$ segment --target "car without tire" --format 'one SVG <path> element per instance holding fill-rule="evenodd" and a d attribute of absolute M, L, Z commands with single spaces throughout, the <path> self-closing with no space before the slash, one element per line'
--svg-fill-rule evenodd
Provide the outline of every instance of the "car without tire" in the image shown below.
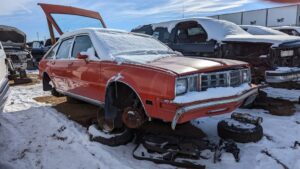
<path fill-rule="evenodd" d="M 94 104 L 104 107 L 104 113 L 101 122 L 106 124 L 101 126 L 107 131 L 126 126 L 128 128 L 138 128 L 143 125 L 146 120 L 159 119 L 166 122 L 171 122 L 173 130 L 179 123 L 184 123 L 196 118 L 216 115 L 230 112 L 244 104 L 249 104 L 254 100 L 257 94 L 257 86 L 251 84 L 251 75 L 249 65 L 244 62 L 232 60 L 184 57 L 157 40 L 147 35 L 131 33 L 125 31 L 102 28 L 81 28 L 81 29 L 62 34 L 58 41 L 47 53 L 41 61 L 39 67 L 40 76 L 43 80 L 43 90 L 54 90 L 59 93 Z M 51 12 L 57 12 L 63 8 L 41 4 L 47 16 L 51 16 Z M 85 15 L 93 16 L 91 11 L 84 11 Z M 83 10 L 72 8 L 73 14 Z M 102 23 L 100 15 L 96 14 L 96 18 Z M 66 9 L 71 7 L 62 7 Z"/>

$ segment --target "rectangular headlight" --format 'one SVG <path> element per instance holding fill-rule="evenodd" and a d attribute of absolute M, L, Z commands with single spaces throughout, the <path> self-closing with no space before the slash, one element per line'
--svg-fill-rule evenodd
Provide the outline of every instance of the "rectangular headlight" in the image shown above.
<path fill-rule="evenodd" d="M 249 69 L 245 69 L 241 71 L 242 77 L 242 82 L 245 83 L 250 83 L 251 81 L 251 70 Z"/>
<path fill-rule="evenodd" d="M 284 50 L 286 51 L 281 51 L 281 55 L 279 56 L 284 57 L 293 56 L 294 55 L 294 51 L 292 50 Z"/>
<path fill-rule="evenodd" d="M 179 78 L 181 79 L 177 79 L 176 82 L 176 86 L 175 91 L 176 89 L 176 95 L 181 95 L 187 92 L 188 86 L 188 79 L 186 78 Z"/>

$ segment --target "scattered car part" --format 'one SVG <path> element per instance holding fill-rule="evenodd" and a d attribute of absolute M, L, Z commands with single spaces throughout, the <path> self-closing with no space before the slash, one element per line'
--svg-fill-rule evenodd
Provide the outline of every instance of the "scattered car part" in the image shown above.
<path fill-rule="evenodd" d="M 166 44 L 174 50 L 181 52 L 186 56 L 223 58 L 239 60 L 249 62 L 252 66 L 252 79 L 254 83 L 258 83 L 265 81 L 272 83 L 276 80 L 276 83 L 280 83 L 290 81 L 294 81 L 298 73 L 293 71 L 288 71 L 283 74 L 273 74 L 281 67 L 297 67 L 300 69 L 299 45 L 300 38 L 286 35 L 252 35 L 240 28 L 239 26 L 227 21 L 219 20 L 211 18 L 197 18 L 190 18 L 140 26 L 131 31 L 151 35 Z"/>
<path fill-rule="evenodd" d="M 137 134 L 136 141 L 135 141 L 137 145 L 133 152 L 133 156 L 137 159 L 142 160 L 146 160 L 158 163 L 175 165 L 175 166 L 187 168 L 205 168 L 202 163 L 201 158 L 206 160 L 211 159 L 216 162 L 220 161 L 220 158 L 223 152 L 232 153 L 234 158 L 238 163 L 239 159 L 239 149 L 235 143 L 230 141 L 221 140 L 217 146 L 206 139 L 206 135 L 204 135 L 200 129 L 195 127 L 190 124 L 179 125 L 175 131 L 166 126 L 164 123 L 156 121 L 155 124 L 151 123 L 148 123 L 148 126 L 144 126 Z"/>
<path fill-rule="evenodd" d="M 152 136 L 145 136 L 142 143 L 137 145 L 133 152 L 134 158 L 141 160 L 145 160 L 152 161 L 156 163 L 168 164 L 180 167 L 189 168 L 201 169 L 205 169 L 205 166 L 202 165 L 200 160 L 200 154 L 202 150 L 207 148 L 209 142 L 203 142 L 200 140 L 196 140 L 199 142 L 190 143 L 192 142 L 184 142 L 184 140 L 179 140 L 175 137 L 170 137 L 168 138 L 164 137 L 160 137 L 156 135 Z"/>
<path fill-rule="evenodd" d="M 112 130 L 115 128 L 113 127 L 109 127 L 110 123 L 107 122 L 104 117 L 104 109 L 100 107 L 100 108 L 97 115 L 97 119 L 98 125 L 93 125 L 89 127 L 89 132 L 91 141 L 95 141 L 105 145 L 112 146 L 118 146 L 126 144 L 132 140 L 133 138 L 133 134 L 131 130 L 125 127 L 118 129 Z"/>
<path fill-rule="evenodd" d="M 244 123 L 248 123 L 256 125 L 261 125 L 262 121 L 263 123 L 263 119 L 262 117 L 254 116 L 250 114 L 246 113 L 240 113 L 234 112 L 231 114 L 231 118 L 237 121 Z"/>
<path fill-rule="evenodd" d="M 263 136 L 263 129 L 261 125 L 256 125 L 249 123 L 242 122 L 234 120 L 234 119 L 229 118 L 224 120 L 223 120 L 218 123 L 218 133 L 221 138 L 226 139 L 231 139 L 237 142 L 242 143 L 256 142 L 260 140 Z"/>
<path fill-rule="evenodd" d="M 133 129 L 141 127 L 147 120 L 144 112 L 141 110 L 134 108 L 130 107 L 126 107 L 122 115 L 122 119 L 125 126 L 131 129 Z"/>
<path fill-rule="evenodd" d="M 296 111 L 296 109 L 293 102 L 286 100 L 278 98 L 271 98 L 267 96 L 267 93 L 261 90 L 259 90 L 259 94 L 255 101 L 253 103 L 253 107 L 257 108 L 261 108 L 269 111 L 270 114 L 280 116 L 289 116 L 293 115 Z"/>
<path fill-rule="evenodd" d="M 214 163 L 222 161 L 221 160 L 222 152 L 224 152 L 231 153 L 234 157 L 237 163 L 238 162 L 240 161 L 240 150 L 236 144 L 236 143 L 230 140 L 226 141 L 221 139 L 219 143 L 217 147 L 216 145 L 216 148 L 214 156 Z"/>

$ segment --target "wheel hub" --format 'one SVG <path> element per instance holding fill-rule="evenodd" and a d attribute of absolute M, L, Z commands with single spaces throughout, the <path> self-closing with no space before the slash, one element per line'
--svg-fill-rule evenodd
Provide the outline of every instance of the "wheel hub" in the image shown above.
<path fill-rule="evenodd" d="M 123 123 L 124 123 L 126 127 L 133 129 L 141 127 L 142 125 L 146 120 L 144 113 L 141 111 L 140 110 L 129 107 L 125 109 L 122 115 L 122 117 Z"/>

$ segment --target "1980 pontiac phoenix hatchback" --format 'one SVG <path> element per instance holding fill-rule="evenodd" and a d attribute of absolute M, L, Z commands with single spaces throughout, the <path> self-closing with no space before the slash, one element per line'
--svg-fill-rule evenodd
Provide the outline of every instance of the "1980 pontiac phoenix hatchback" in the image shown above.
<path fill-rule="evenodd" d="M 91 103 L 104 106 L 104 112 L 103 123 L 112 122 L 111 129 L 125 126 L 129 128 L 138 128 L 147 120 L 158 119 L 168 122 L 172 122 L 172 128 L 175 129 L 176 125 L 200 117 L 210 116 L 230 112 L 244 104 L 251 103 L 257 94 L 257 87 L 251 84 L 251 77 L 248 63 L 233 60 L 184 57 L 179 53 L 175 52 L 165 45 L 150 36 L 109 29 L 84 28 L 79 30 L 63 34 L 56 44 L 51 48 L 41 61 L 39 66 L 40 76 L 43 80 L 43 90 L 50 90 Z"/>

